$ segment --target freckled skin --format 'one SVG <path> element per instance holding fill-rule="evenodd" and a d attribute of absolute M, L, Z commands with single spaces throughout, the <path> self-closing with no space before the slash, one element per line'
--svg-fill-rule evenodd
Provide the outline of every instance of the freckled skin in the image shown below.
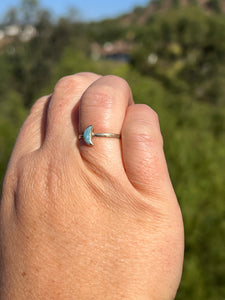
<path fill-rule="evenodd" d="M 41 98 L 35 103 L 18 136 L 4 180 L 0 211 L 0 296 L 1 300 L 54 299 L 110 299 L 167 300 L 174 299 L 181 278 L 184 246 L 183 226 L 181 212 L 169 176 L 163 150 L 163 144 L 157 114 L 147 105 L 134 104 L 131 91 L 125 80 L 115 76 L 101 76 L 90 73 L 81 73 L 62 78 L 56 85 L 52 95 Z M 121 139 L 95 138 L 94 146 L 90 147 L 78 136 L 92 123 L 96 132 L 108 132 L 121 133 Z"/>

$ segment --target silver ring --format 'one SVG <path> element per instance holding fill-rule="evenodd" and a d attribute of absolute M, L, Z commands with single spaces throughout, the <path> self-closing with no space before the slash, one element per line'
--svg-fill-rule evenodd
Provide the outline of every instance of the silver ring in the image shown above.
<path fill-rule="evenodd" d="M 79 139 L 84 139 L 84 140 L 87 145 L 93 146 L 94 145 L 92 141 L 92 137 L 98 137 L 115 138 L 121 138 L 121 136 L 120 134 L 110 133 L 95 133 L 93 129 L 93 125 L 89 125 L 85 130 L 84 133 L 79 135 Z"/>

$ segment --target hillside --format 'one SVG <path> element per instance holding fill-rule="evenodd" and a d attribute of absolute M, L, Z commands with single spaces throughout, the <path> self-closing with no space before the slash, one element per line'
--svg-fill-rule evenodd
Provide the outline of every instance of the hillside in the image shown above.
<path fill-rule="evenodd" d="M 133 12 L 127 14 L 120 17 L 120 20 L 123 25 L 139 24 L 140 25 L 146 24 L 149 18 L 153 16 L 156 12 L 164 12 L 178 8 L 185 8 L 192 5 L 198 7 L 202 9 L 206 12 L 210 14 L 211 13 L 216 13 L 225 14 L 225 0 L 153 0 L 145 7 L 141 7 L 139 6 L 135 8 Z"/>

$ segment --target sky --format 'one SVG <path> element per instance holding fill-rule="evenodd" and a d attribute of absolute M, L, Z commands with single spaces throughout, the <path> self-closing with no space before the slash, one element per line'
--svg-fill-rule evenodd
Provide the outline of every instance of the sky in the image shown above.
<path fill-rule="evenodd" d="M 109 17 L 114 17 L 121 14 L 128 12 L 136 6 L 143 6 L 150 2 L 147 0 L 113 0 L 109 1 L 105 0 L 39 0 L 40 6 L 47 9 L 53 13 L 56 17 L 61 15 L 65 15 L 70 7 L 74 7 L 78 10 L 79 14 L 83 20 L 98 20 Z M 21 0 L 0 0 L 0 18 L 7 12 L 9 8 L 13 6 L 13 7 L 18 6 Z"/>

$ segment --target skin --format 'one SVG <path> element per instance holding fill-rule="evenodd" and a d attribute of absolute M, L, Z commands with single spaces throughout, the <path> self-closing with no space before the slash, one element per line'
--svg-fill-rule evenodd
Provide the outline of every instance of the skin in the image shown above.
<path fill-rule="evenodd" d="M 16 299 L 106 299 L 165 300 L 174 299 L 180 282 L 183 262 L 184 243 L 183 224 L 180 209 L 170 180 L 163 150 L 163 142 L 157 115 L 150 107 L 140 104 L 134 104 L 131 91 L 125 80 L 115 76 L 101 76 L 90 73 L 81 73 L 62 78 L 56 85 L 52 95 L 41 98 L 34 105 L 19 134 L 6 173 L 2 193 L 0 212 L 0 296 L 1 300 Z M 95 132 L 108 132 L 121 133 L 121 139 L 105 138 L 93 138 L 94 147 L 87 146 L 78 136 L 90 125 L 94 125 Z"/>

